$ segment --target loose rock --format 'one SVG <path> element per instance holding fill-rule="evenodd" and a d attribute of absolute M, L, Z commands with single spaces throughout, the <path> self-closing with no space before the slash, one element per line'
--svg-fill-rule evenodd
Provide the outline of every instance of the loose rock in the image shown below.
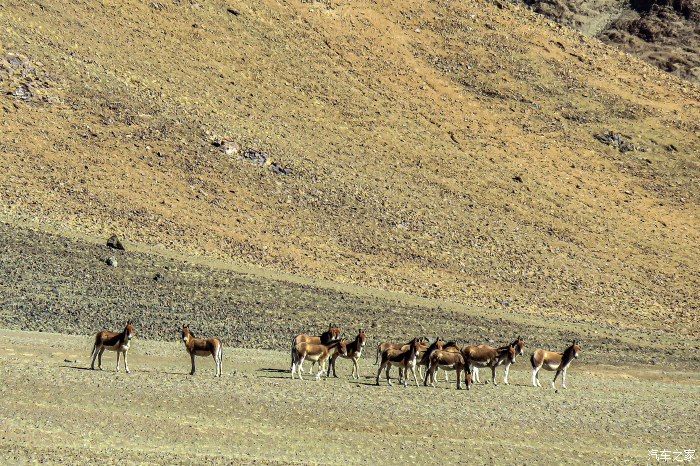
<path fill-rule="evenodd" d="M 107 242 L 107 246 L 113 249 L 120 250 L 125 250 L 124 246 L 121 242 L 116 235 L 112 235 L 108 240 Z"/>

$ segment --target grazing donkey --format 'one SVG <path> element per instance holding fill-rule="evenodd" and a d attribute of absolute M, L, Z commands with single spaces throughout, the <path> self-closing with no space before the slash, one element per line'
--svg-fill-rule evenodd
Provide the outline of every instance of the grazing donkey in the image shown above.
<path fill-rule="evenodd" d="M 566 390 L 566 373 L 569 366 L 574 359 L 578 358 L 581 348 L 575 339 L 571 344 L 563 353 L 547 351 L 542 349 L 536 349 L 531 358 L 532 372 L 532 384 L 536 387 L 541 387 L 538 376 L 540 369 L 544 368 L 545 370 L 556 371 L 555 376 L 552 382 L 552 388 L 556 388 L 555 385 L 556 380 L 560 373 L 562 373 L 562 388 Z"/>
<path fill-rule="evenodd" d="M 409 348 L 405 350 L 389 349 L 382 352 L 381 359 L 381 364 L 378 370 L 376 378 L 376 385 L 379 385 L 379 381 L 382 370 L 386 369 L 386 378 L 389 386 L 392 385 L 390 378 L 390 369 L 394 364 L 404 371 L 403 383 L 405 387 L 408 386 L 408 376 L 407 371 L 409 370 L 413 373 L 414 380 L 417 386 L 419 385 L 416 374 L 416 366 L 418 357 L 419 339 L 415 338 L 409 343 Z"/>
<path fill-rule="evenodd" d="M 324 332 L 319 336 L 314 336 L 306 334 L 299 334 L 293 339 L 292 346 L 292 360 L 294 356 L 294 349 L 297 344 L 301 343 L 322 344 L 326 344 L 334 340 L 340 339 L 341 331 L 339 327 L 329 324 L 328 330 Z M 311 374 L 315 362 L 312 362 L 312 367 L 308 370 Z M 299 371 L 303 372 L 303 367 L 299 367 Z"/>
<path fill-rule="evenodd" d="M 120 354 L 124 353 L 124 365 L 126 373 L 130 373 L 128 366 L 127 356 L 131 339 L 135 336 L 135 329 L 129 320 L 121 333 L 102 330 L 96 334 L 95 341 L 92 353 L 91 369 L 95 370 L 95 361 L 97 358 L 98 364 L 98 369 L 102 370 L 101 362 L 104 350 L 117 351 L 116 371 L 119 372 L 119 364 Z"/>
<path fill-rule="evenodd" d="M 215 377 L 220 377 L 222 368 L 222 346 L 221 341 L 217 338 L 203 339 L 197 338 L 190 330 L 188 325 L 183 325 L 181 333 L 181 337 L 184 343 L 186 351 L 190 354 L 191 360 L 191 370 L 190 375 L 195 375 L 195 356 L 212 356 L 216 365 L 215 370 Z"/>
<path fill-rule="evenodd" d="M 306 358 L 319 364 L 319 370 L 315 376 L 316 380 L 320 379 L 321 375 L 325 368 L 324 366 L 329 357 L 330 352 L 333 348 L 337 348 L 341 356 L 347 357 L 347 344 L 345 340 L 333 340 L 325 344 L 320 344 L 301 342 L 293 346 L 292 351 L 291 377 L 294 379 L 294 374 L 298 373 L 299 379 L 303 381 L 301 367 Z"/>
<path fill-rule="evenodd" d="M 343 356 L 338 348 L 337 348 L 331 357 L 327 375 L 329 377 L 332 369 L 333 377 L 337 377 L 335 368 L 335 364 L 338 357 L 351 359 L 353 363 L 352 378 L 359 379 L 359 374 L 358 361 L 362 355 L 362 351 L 365 346 L 366 340 L 366 336 L 363 329 L 360 329 L 354 341 L 346 345 L 347 354 Z"/>
<path fill-rule="evenodd" d="M 507 363 L 513 364 L 516 360 L 517 354 L 516 348 L 512 345 L 496 348 L 485 345 L 479 345 L 477 346 L 465 346 L 462 351 L 465 362 L 470 372 L 475 368 L 482 367 L 490 367 L 492 371 L 492 383 L 496 386 L 496 368 L 500 365 Z"/>

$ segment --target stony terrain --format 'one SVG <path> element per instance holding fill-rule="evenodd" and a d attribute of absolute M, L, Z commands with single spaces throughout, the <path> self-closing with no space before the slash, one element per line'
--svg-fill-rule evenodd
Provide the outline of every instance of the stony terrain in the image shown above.
<path fill-rule="evenodd" d="M 498 0 L 309 2 L 293 0 L 44 1 L 0 0 L 0 410 L 0 463 L 94 463 L 107 456 L 125 464 L 256 463 L 588 463 L 646 463 L 649 449 L 696 449 L 700 366 L 700 87 L 513 3 Z M 510 386 L 481 386 L 471 390 L 372 387 L 373 349 L 380 340 L 405 341 L 417 335 L 500 345 L 522 335 L 529 353 L 538 346 L 561 350 L 574 338 L 584 347 L 566 392 L 528 387 L 528 357 L 519 360 Z M 289 340 L 298 332 L 320 333 L 330 322 L 342 327 L 347 338 L 363 327 L 369 336 L 360 383 L 344 378 L 319 382 L 289 380 Z M 113 373 L 109 354 L 103 372 L 86 371 L 92 335 L 102 328 L 119 329 L 130 318 L 138 333 L 131 356 L 132 375 Z M 214 381 L 209 360 L 196 377 L 187 377 L 187 358 L 176 339 L 184 322 L 200 335 L 217 335 L 225 342 L 224 377 Z M 590 33 L 624 16 L 598 14 L 592 5 L 579 11 Z M 627 23 L 627 31 L 665 29 L 642 16 Z M 105 245 L 113 234 L 121 240 L 124 251 Z M 601 0 L 595 4 L 613 10 L 620 5 Z M 684 3 L 665 5 L 682 12 Z"/>
<path fill-rule="evenodd" d="M 625 51 L 643 59 L 665 71 L 700 85 L 700 0 L 635 0 L 631 1 L 615 0 L 523 0 L 535 11 L 555 20 L 559 23 L 579 30 L 590 37 L 596 37 Z"/>
<path fill-rule="evenodd" d="M 382 289 L 522 315 L 581 319 L 592 323 L 698 336 L 697 290 L 700 286 L 698 155 L 700 148 L 699 89 L 515 5 L 486 2 L 361 2 L 327 4 L 255 0 L 235 6 L 228 2 L 146 2 L 130 0 L 93 4 L 75 0 L 60 3 L 3 0 L 0 4 L 0 210 L 10 224 L 21 218 L 62 232 L 106 239 L 115 232 L 128 240 L 170 251 L 255 266 L 345 284 Z"/>
<path fill-rule="evenodd" d="M 362 379 L 358 382 L 348 380 L 349 364 L 339 363 L 339 380 L 289 380 L 287 352 L 226 348 L 223 378 L 214 379 L 212 361 L 201 362 L 197 376 L 188 376 L 188 358 L 179 344 L 134 340 L 130 359 L 131 375 L 113 373 L 113 353 L 105 359 L 103 372 L 85 370 L 91 338 L 42 333 L 0 331 L 0 400 L 2 435 L 0 442 L 0 460 L 4 464 L 39 463 L 92 464 L 107 457 L 119 458 L 119 464 L 286 464 L 303 463 L 326 464 L 398 464 L 434 462 L 440 464 L 488 463 L 507 464 L 648 464 L 650 449 L 697 449 L 697 421 L 700 384 L 698 374 L 660 369 L 600 366 L 581 360 L 570 371 L 568 391 L 528 387 L 527 361 L 517 361 L 511 373 L 511 385 L 481 386 L 459 392 L 443 384 L 438 388 L 373 386 L 374 367 L 368 358 L 361 362 Z"/>
<path fill-rule="evenodd" d="M 623 350 L 625 363 L 668 365 L 686 370 L 700 368 L 699 348 L 697 341 L 675 334 L 644 330 L 621 329 L 601 322 L 593 325 L 578 317 L 564 319 L 542 319 L 486 309 L 461 306 L 438 300 L 421 300 L 410 296 L 352 287 L 338 287 L 333 284 L 266 273 L 252 268 L 232 268 L 220 263 L 201 261 L 194 262 L 185 257 L 167 257 L 151 252 L 115 251 L 105 246 L 0 223 L 0 327 L 75 334 L 89 334 L 104 328 L 117 330 L 128 319 L 133 319 L 141 338 L 165 340 L 176 338 L 182 323 L 189 323 L 197 334 L 220 336 L 226 344 L 239 347 L 286 350 L 293 336 L 301 332 L 322 332 L 329 323 L 342 326 L 346 338 L 354 338 L 358 328 L 365 328 L 370 337 L 369 346 L 373 347 L 380 341 L 407 341 L 414 336 L 440 337 L 464 343 L 505 344 L 520 335 L 532 346 L 560 347 L 576 337 L 586 347 L 587 361 L 618 363 L 616 353 Z M 110 258 L 116 259 L 117 267 L 110 267 L 104 262 Z"/>

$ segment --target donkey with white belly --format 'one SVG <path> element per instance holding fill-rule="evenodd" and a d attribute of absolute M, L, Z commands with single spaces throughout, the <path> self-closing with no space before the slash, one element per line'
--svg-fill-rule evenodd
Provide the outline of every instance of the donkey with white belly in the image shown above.
<path fill-rule="evenodd" d="M 186 351 L 191 355 L 191 370 L 190 375 L 195 375 L 195 356 L 212 356 L 215 363 L 215 377 L 220 377 L 222 368 L 222 346 L 221 341 L 217 338 L 208 338 L 210 339 L 197 338 L 190 330 L 188 325 L 183 325 L 181 333 L 181 337 L 184 343 Z"/>
<path fill-rule="evenodd" d="M 114 351 L 117 353 L 116 371 L 119 372 L 119 364 L 120 354 L 124 354 L 124 365 L 126 373 L 130 373 L 128 366 L 127 356 L 131 340 L 136 332 L 130 320 L 121 333 L 113 332 L 104 330 L 97 333 L 96 335 L 92 353 L 91 369 L 95 370 L 95 361 L 98 360 L 98 369 L 102 370 L 101 362 L 103 354 L 105 350 Z"/>
<path fill-rule="evenodd" d="M 332 369 L 333 377 L 337 377 L 335 369 L 335 366 L 337 358 L 343 358 L 350 359 L 353 363 L 352 378 L 360 379 L 359 373 L 358 362 L 362 355 L 362 352 L 366 343 L 366 335 L 363 329 L 360 329 L 354 341 L 346 345 L 346 354 L 343 354 L 337 347 L 330 359 L 327 376 L 329 377 Z"/>
<path fill-rule="evenodd" d="M 471 375 L 474 368 L 479 368 L 490 367 L 492 371 L 492 383 L 496 386 L 496 368 L 501 365 L 506 364 L 513 364 L 517 356 L 517 351 L 515 346 L 511 345 L 498 348 L 494 348 L 486 345 L 480 345 L 476 346 L 465 346 L 462 351 L 466 367 Z"/>
<path fill-rule="evenodd" d="M 560 373 L 562 374 L 562 388 L 566 390 L 566 373 L 568 368 L 573 360 L 578 358 L 581 348 L 575 339 L 571 344 L 563 353 L 547 351 L 542 349 L 537 349 L 533 354 L 531 358 L 532 372 L 532 385 L 536 387 L 541 387 L 538 376 L 540 369 L 544 369 L 550 371 L 557 371 L 552 382 L 552 388 L 555 388 L 555 382 Z"/>

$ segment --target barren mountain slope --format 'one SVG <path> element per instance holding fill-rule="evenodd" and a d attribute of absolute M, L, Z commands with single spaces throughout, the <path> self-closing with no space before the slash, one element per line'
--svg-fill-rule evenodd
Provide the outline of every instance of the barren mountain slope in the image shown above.
<path fill-rule="evenodd" d="M 530 5 L 534 10 L 562 24 L 576 29 L 591 37 L 597 37 L 664 70 L 700 85 L 700 0 L 524 0 L 525 4 Z"/>
<path fill-rule="evenodd" d="M 619 325 L 698 335 L 697 289 L 700 285 L 698 160 L 700 121 L 699 89 L 516 6 L 476 2 L 335 2 L 331 3 L 186 1 L 32 2 L 2 0 L 0 4 L 0 113 L 0 200 L 5 218 L 30 218 L 96 237 L 118 232 L 129 239 L 195 254 L 206 254 L 307 275 L 524 312 L 581 317 Z M 236 154 L 213 145 L 223 139 L 240 143 Z"/>

